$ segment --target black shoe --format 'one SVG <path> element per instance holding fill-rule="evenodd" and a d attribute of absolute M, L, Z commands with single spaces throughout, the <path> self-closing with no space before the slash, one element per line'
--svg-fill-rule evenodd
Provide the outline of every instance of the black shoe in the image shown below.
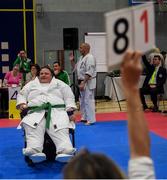
<path fill-rule="evenodd" d="M 152 112 L 159 112 L 158 107 L 153 107 Z"/>
<path fill-rule="evenodd" d="M 143 111 L 148 111 L 149 110 L 148 106 L 143 106 Z"/>

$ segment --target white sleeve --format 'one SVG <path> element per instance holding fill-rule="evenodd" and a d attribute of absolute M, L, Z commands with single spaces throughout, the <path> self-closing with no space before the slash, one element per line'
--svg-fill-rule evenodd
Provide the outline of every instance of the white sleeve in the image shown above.
<path fill-rule="evenodd" d="M 89 56 L 86 58 L 88 58 L 86 62 L 86 70 L 85 74 L 86 74 L 92 77 L 94 76 L 96 70 L 96 66 L 95 59 L 93 56 Z"/>
<path fill-rule="evenodd" d="M 75 98 L 73 93 L 70 87 L 71 86 L 64 84 L 66 85 L 62 87 L 61 90 L 61 91 L 63 95 L 64 101 L 66 106 L 66 110 L 70 108 L 77 109 L 75 102 Z"/>
<path fill-rule="evenodd" d="M 17 96 L 17 102 L 16 106 L 17 108 L 20 104 L 24 103 L 27 104 L 27 100 L 29 91 L 29 83 L 25 85 L 20 91 Z"/>
<path fill-rule="evenodd" d="M 128 171 L 129 179 L 155 179 L 155 175 L 153 162 L 151 158 L 147 157 L 143 157 L 145 156 L 133 159 L 130 159 L 129 162 L 128 167 Z"/>

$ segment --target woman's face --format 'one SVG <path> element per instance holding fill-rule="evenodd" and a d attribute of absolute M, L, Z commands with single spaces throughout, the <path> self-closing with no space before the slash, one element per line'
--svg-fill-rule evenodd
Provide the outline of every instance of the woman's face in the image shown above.
<path fill-rule="evenodd" d="M 52 79 L 52 75 L 49 69 L 45 68 L 44 68 L 42 69 L 41 69 L 39 77 L 40 83 L 50 83 Z"/>
<path fill-rule="evenodd" d="M 19 67 L 18 66 L 14 66 L 13 69 L 14 74 L 15 73 L 19 72 Z"/>
<path fill-rule="evenodd" d="M 31 72 L 33 75 L 37 75 L 37 70 L 35 66 L 32 66 L 31 68 Z"/>

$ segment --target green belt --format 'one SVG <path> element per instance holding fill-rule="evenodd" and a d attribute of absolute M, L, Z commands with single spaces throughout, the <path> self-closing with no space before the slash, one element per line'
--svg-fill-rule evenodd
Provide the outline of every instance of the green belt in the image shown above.
<path fill-rule="evenodd" d="M 40 106 L 37 106 L 29 107 L 30 112 L 29 110 L 28 114 L 29 113 L 37 112 L 43 110 L 47 110 L 46 123 L 46 127 L 48 130 L 50 126 L 51 116 L 51 109 L 54 108 L 65 108 L 65 104 L 60 104 L 52 105 L 48 102 L 49 103 L 45 103 Z"/>

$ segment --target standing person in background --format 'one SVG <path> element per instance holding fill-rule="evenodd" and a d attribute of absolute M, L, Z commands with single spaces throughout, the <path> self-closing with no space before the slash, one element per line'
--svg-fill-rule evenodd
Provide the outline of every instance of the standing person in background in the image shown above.
<path fill-rule="evenodd" d="M 54 76 L 58 79 L 69 85 L 70 85 L 70 79 L 68 73 L 64 70 L 62 70 L 62 68 L 59 62 L 57 61 L 53 63 L 53 66 Z"/>
<path fill-rule="evenodd" d="M 139 89 L 138 86 L 142 69 L 141 62 L 140 57 L 141 59 L 141 52 L 132 52 L 128 51 L 124 57 L 121 69 L 122 77 L 122 82 L 127 104 L 128 124 L 129 145 L 130 153 L 130 157 L 128 171 L 128 177 L 125 176 L 115 162 L 114 162 L 105 155 L 96 153 L 91 153 L 87 151 L 82 151 L 75 156 L 65 167 L 63 172 L 64 174 L 64 179 L 129 179 L 155 179 L 154 164 L 150 156 L 150 141 L 148 128 L 147 123 L 145 119 L 143 110 L 141 105 Z"/>
<path fill-rule="evenodd" d="M 95 123 L 96 122 L 95 113 L 95 98 L 96 78 L 96 61 L 93 55 L 91 54 L 90 53 L 90 45 L 87 43 L 82 43 L 80 46 L 79 50 L 81 55 L 78 62 L 77 62 L 76 66 L 75 66 L 73 54 L 70 54 L 70 59 L 72 67 L 74 68 L 76 67 L 78 83 L 80 94 L 80 99 L 79 97 L 80 104 L 80 108 L 82 117 L 81 120 L 86 120 L 85 126 L 86 125 L 90 125 Z"/>
<path fill-rule="evenodd" d="M 32 80 L 34 80 L 38 75 L 39 77 L 40 67 L 38 64 L 31 64 L 30 67 L 30 72 L 26 74 L 26 83 L 27 83 Z"/>
<path fill-rule="evenodd" d="M 30 73 L 30 67 L 31 61 L 28 57 L 27 59 L 27 55 L 25 51 L 23 50 L 21 50 L 18 55 L 13 65 L 13 66 L 18 65 L 19 65 L 19 70 L 23 75 L 22 81 L 22 85 L 23 87 L 26 81 L 26 75 L 29 71 Z"/>

